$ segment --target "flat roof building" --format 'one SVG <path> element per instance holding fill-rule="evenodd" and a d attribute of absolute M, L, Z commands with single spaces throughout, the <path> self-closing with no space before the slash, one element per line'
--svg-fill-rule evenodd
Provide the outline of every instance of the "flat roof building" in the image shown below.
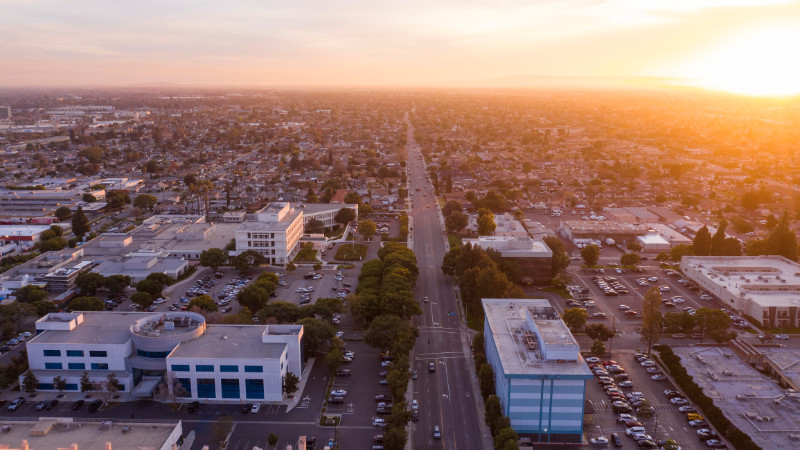
<path fill-rule="evenodd" d="M 170 450 L 181 441 L 183 430 L 181 421 L 159 421 L 152 423 L 143 422 L 129 423 L 109 420 L 97 421 L 44 417 L 37 421 L 14 421 L 5 425 L 0 436 L 0 448 L 27 450 L 64 449 L 75 450 L 151 449 Z"/>
<path fill-rule="evenodd" d="M 619 242 L 635 239 L 635 237 L 647 234 L 649 226 L 642 224 L 620 223 L 615 221 L 587 220 L 561 220 L 559 230 L 562 236 L 571 241 L 578 239 L 597 239 L 602 240 L 607 238 L 611 238 Z"/>
<path fill-rule="evenodd" d="M 313 203 L 307 203 L 302 206 L 304 225 L 307 225 L 310 220 L 317 220 L 321 221 L 326 229 L 330 229 L 340 225 L 335 220 L 336 215 L 341 209 L 348 208 L 352 210 L 356 213 L 356 218 L 353 222 L 357 222 L 358 218 L 358 204 L 341 204 Z"/>
<path fill-rule="evenodd" d="M 263 254 L 269 264 L 286 264 L 294 258 L 299 250 L 298 244 L 303 232 L 303 210 L 298 208 L 292 208 L 289 202 L 273 202 L 257 212 L 255 220 L 247 221 L 239 225 L 235 233 L 236 249 L 232 254 L 237 255 L 248 250 L 253 250 Z"/>
<path fill-rule="evenodd" d="M 79 391 L 81 375 L 86 372 L 97 390 L 107 390 L 108 375 L 113 373 L 118 381 L 119 391 L 142 397 L 152 396 L 158 385 L 166 384 L 169 391 L 161 395 L 186 400 L 207 400 L 230 401 L 254 400 L 279 401 L 283 398 L 281 382 L 288 371 L 300 377 L 304 369 L 302 349 L 303 329 L 302 325 L 208 325 L 201 314 L 177 311 L 168 313 L 96 312 L 50 313 L 36 322 L 37 334 L 26 343 L 29 366 L 39 381 L 39 390 L 54 390 L 53 379 L 59 376 L 66 380 L 66 391 Z"/>
<path fill-rule="evenodd" d="M 592 374 L 580 354 L 579 345 L 547 299 L 481 299 L 485 314 L 484 331 L 486 356 L 495 373 L 495 386 L 504 413 L 510 420 L 512 428 L 521 436 L 528 437 L 535 443 L 581 443 L 586 379 L 592 379 Z"/>
<path fill-rule="evenodd" d="M 800 327 L 800 264 L 780 256 L 683 256 L 680 267 L 685 277 L 691 280 L 717 297 L 728 307 L 742 314 L 750 315 L 766 327 Z"/>
<path fill-rule="evenodd" d="M 541 240 L 535 240 L 529 237 L 491 236 L 481 236 L 477 238 L 468 238 L 463 240 L 464 245 L 468 244 L 485 249 L 493 249 L 499 251 L 502 258 L 514 261 L 519 265 L 522 278 L 529 278 L 528 282 L 550 278 L 553 253 L 549 247 Z"/>

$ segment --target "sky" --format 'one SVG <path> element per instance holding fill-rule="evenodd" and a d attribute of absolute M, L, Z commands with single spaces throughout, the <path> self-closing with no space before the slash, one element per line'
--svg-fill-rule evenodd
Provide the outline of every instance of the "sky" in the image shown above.
<path fill-rule="evenodd" d="M 0 0 L 0 86 L 77 85 L 134 85 L 150 83 L 197 85 L 274 86 L 332 85 L 353 86 L 455 86 L 522 82 L 539 77 L 574 78 L 664 77 L 681 79 L 687 84 L 758 95 L 800 94 L 800 63 L 794 55 L 800 43 L 800 1 L 770 0 L 407 0 L 400 2 L 365 0 L 225 0 L 154 0 L 122 1 L 96 0 Z"/>

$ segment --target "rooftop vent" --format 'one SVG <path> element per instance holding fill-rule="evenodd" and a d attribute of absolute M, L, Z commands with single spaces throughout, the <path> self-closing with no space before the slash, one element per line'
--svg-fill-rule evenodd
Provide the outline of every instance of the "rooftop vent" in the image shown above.
<path fill-rule="evenodd" d="M 228 340 L 228 336 L 222 336 L 222 340 Z"/>

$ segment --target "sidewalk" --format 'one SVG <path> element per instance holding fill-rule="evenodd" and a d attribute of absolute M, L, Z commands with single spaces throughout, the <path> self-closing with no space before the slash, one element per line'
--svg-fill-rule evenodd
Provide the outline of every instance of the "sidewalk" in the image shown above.
<path fill-rule="evenodd" d="M 302 394 L 307 383 L 310 377 L 311 372 L 315 361 L 315 357 L 310 357 L 306 364 L 306 369 L 303 374 L 301 378 L 298 386 L 298 390 L 291 399 L 287 399 L 282 402 L 287 404 L 287 408 L 286 413 L 290 412 L 293 409 L 299 404 L 302 398 Z"/>

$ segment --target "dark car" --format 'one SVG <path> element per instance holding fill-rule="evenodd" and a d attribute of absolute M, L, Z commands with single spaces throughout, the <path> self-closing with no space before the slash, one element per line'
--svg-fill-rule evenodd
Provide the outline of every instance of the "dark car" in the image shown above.
<path fill-rule="evenodd" d="M 419 415 L 418 411 L 413 411 L 412 414 L 412 421 L 414 422 L 418 422 L 419 420 Z"/>
<path fill-rule="evenodd" d="M 351 374 L 351 370 L 349 369 L 338 369 L 335 374 L 337 375 L 335 376 L 350 376 Z"/>
<path fill-rule="evenodd" d="M 81 399 L 74 401 L 71 405 L 71 409 L 74 411 L 78 410 L 82 408 L 85 402 L 83 399 Z"/>
<path fill-rule="evenodd" d="M 200 406 L 200 405 L 199 401 L 194 401 L 190 403 L 189 402 L 187 409 L 188 412 L 190 413 L 194 413 L 198 411 Z"/>
<path fill-rule="evenodd" d="M 245 404 L 242 408 L 241 410 L 242 414 L 249 414 L 252 407 L 252 404 Z"/>
<path fill-rule="evenodd" d="M 641 448 L 657 448 L 657 444 L 654 441 L 645 439 L 646 440 L 641 440 L 637 442 L 637 446 Z"/>
<path fill-rule="evenodd" d="M 88 412 L 92 413 L 98 411 L 102 404 L 102 400 L 98 399 L 97 399 L 90 402 L 88 408 Z"/>
<path fill-rule="evenodd" d="M 432 373 L 436 371 L 435 364 L 432 362 L 430 362 L 428 367 L 428 371 L 431 373 Z"/>
<path fill-rule="evenodd" d="M 380 377 L 384 378 L 388 376 L 389 372 L 387 371 L 380 371 L 379 374 Z"/>
<path fill-rule="evenodd" d="M 55 399 L 49 401 L 48 402 L 45 407 L 46 410 L 52 410 L 60 403 L 59 400 Z"/>
<path fill-rule="evenodd" d="M 623 445 L 622 440 L 618 433 L 612 433 L 611 436 L 611 441 L 615 447 L 622 447 Z"/>
<path fill-rule="evenodd" d="M 330 396 L 329 399 L 329 403 L 332 404 L 340 404 L 344 403 L 344 397 L 340 396 Z"/>
<path fill-rule="evenodd" d="M 388 385 L 388 380 L 386 379 L 381 379 L 380 381 L 379 379 L 379 384 L 382 385 Z"/>
<path fill-rule="evenodd" d="M 376 410 L 376 414 L 381 415 L 387 415 L 391 413 L 391 410 L 387 408 L 377 408 Z"/>
<path fill-rule="evenodd" d="M 375 401 L 379 401 L 390 402 L 392 401 L 392 399 L 391 395 L 385 394 L 380 394 L 375 396 Z"/>

